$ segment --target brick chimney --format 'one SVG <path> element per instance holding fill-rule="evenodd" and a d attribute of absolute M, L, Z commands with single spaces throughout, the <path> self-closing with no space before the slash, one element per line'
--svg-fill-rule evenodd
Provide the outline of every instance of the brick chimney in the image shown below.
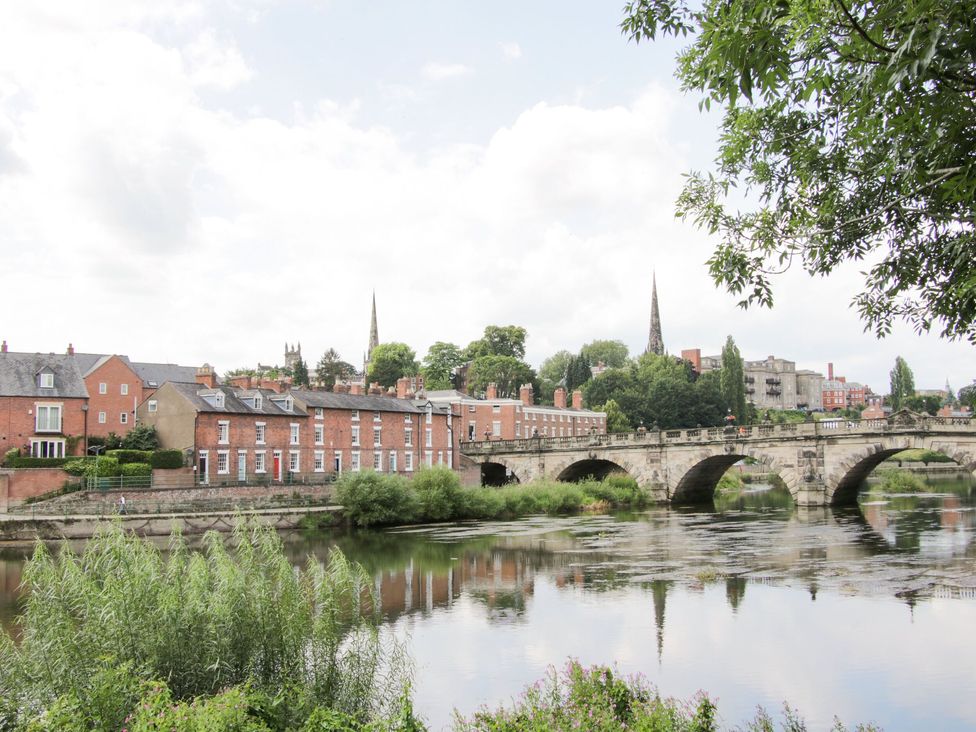
<path fill-rule="evenodd" d="M 232 386 L 243 389 L 250 389 L 252 385 L 252 376 L 245 374 L 231 377 L 228 381 Z"/>
<path fill-rule="evenodd" d="M 8 352 L 8 348 L 7 341 L 4 339 L 0 345 L 0 353 L 6 353 Z"/>
<path fill-rule="evenodd" d="M 396 397 L 399 399 L 405 399 L 410 391 L 410 386 L 411 380 L 407 377 L 402 377 L 397 380 L 396 387 Z"/>
<path fill-rule="evenodd" d="M 333 392 L 339 394 L 346 394 L 350 393 L 350 385 L 346 383 L 336 380 L 336 381 L 333 387 Z"/>
<path fill-rule="evenodd" d="M 556 408 L 565 409 L 567 405 L 567 396 L 566 389 L 560 386 L 555 389 L 553 398 L 554 400 L 554 405 Z"/>
<path fill-rule="evenodd" d="M 358 383 L 354 383 L 349 385 L 349 393 L 353 395 L 363 395 L 363 385 Z"/>
<path fill-rule="evenodd" d="M 213 367 L 206 363 L 197 369 L 195 378 L 197 383 L 207 387 L 208 388 L 215 388 L 216 384 L 216 375 Z"/>
<path fill-rule="evenodd" d="M 73 356 L 75 352 L 72 343 L 69 343 L 66 351 L 66 355 Z"/>
<path fill-rule="evenodd" d="M 827 364 L 828 368 L 828 380 L 832 380 L 834 379 L 833 370 L 833 363 L 831 362 Z"/>
<path fill-rule="evenodd" d="M 369 385 L 368 394 L 374 396 L 378 396 L 383 394 L 383 390 L 378 382 L 374 382 Z"/>
<path fill-rule="evenodd" d="M 496 383 L 492 382 L 487 385 L 486 394 L 486 400 L 493 400 L 497 399 L 497 387 Z"/>
<path fill-rule="evenodd" d="M 534 398 L 533 389 L 531 384 L 525 384 L 520 387 L 519 393 L 522 404 L 526 406 L 531 406 L 534 402 Z"/>
<path fill-rule="evenodd" d="M 576 410 L 581 410 L 582 408 L 583 396 L 581 390 L 577 389 L 572 392 L 572 408 Z"/>

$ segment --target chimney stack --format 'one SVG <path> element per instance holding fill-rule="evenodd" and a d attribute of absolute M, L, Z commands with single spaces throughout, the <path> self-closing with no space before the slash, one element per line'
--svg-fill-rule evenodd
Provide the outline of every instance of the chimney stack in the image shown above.
<path fill-rule="evenodd" d="M 251 389 L 252 385 L 252 376 L 245 374 L 234 376 L 228 380 L 232 386 L 243 389 Z"/>
<path fill-rule="evenodd" d="M 531 384 L 525 384 L 520 387 L 519 393 L 521 401 L 524 406 L 531 406 L 534 402 L 534 398 L 533 389 Z"/>
<path fill-rule="evenodd" d="M 828 380 L 834 380 L 833 364 L 831 361 L 829 364 L 828 362 Z"/>
<path fill-rule="evenodd" d="M 216 384 L 216 375 L 213 367 L 206 363 L 205 363 L 196 370 L 196 382 L 208 388 L 215 388 Z"/>
<path fill-rule="evenodd" d="M 349 385 L 349 393 L 352 395 L 363 395 L 363 385 L 358 383 L 354 383 Z"/>
<path fill-rule="evenodd" d="M 369 385 L 368 394 L 374 396 L 378 396 L 383 394 L 383 390 L 378 382 L 373 382 Z"/>
<path fill-rule="evenodd" d="M 581 390 L 577 389 L 572 392 L 572 408 L 576 410 L 581 410 L 583 397 Z"/>
<path fill-rule="evenodd" d="M 486 394 L 486 400 L 493 400 L 497 399 L 497 386 L 495 382 L 492 382 L 487 385 Z"/>
<path fill-rule="evenodd" d="M 405 399 L 410 391 L 410 378 L 406 377 L 402 377 L 397 380 L 396 387 L 396 397 L 399 399 Z"/>
<path fill-rule="evenodd" d="M 70 356 L 73 356 L 75 352 L 72 343 L 69 343 L 67 349 L 66 354 Z"/>
<path fill-rule="evenodd" d="M 6 353 L 8 352 L 8 348 L 7 341 L 4 339 L 0 345 L 0 353 Z"/>
<path fill-rule="evenodd" d="M 555 389 L 554 394 L 554 405 L 556 408 L 565 409 L 567 404 L 566 398 L 567 396 L 566 389 L 561 386 Z"/>
<path fill-rule="evenodd" d="M 333 386 L 333 392 L 337 394 L 347 394 L 350 392 L 350 388 L 349 384 L 343 382 L 337 379 Z"/>

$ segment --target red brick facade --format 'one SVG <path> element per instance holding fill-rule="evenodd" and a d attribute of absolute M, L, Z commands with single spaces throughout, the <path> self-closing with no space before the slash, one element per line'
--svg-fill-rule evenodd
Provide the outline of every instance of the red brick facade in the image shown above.
<path fill-rule="evenodd" d="M 111 432 L 123 437 L 135 425 L 136 407 L 156 389 L 144 389 L 142 380 L 119 356 L 113 355 L 97 366 L 85 376 L 85 383 L 89 396 L 89 435 L 104 436 Z"/>
<path fill-rule="evenodd" d="M 4 453 L 13 448 L 19 448 L 22 455 L 32 455 L 38 457 L 59 457 L 84 454 L 84 445 L 86 413 L 84 407 L 87 400 L 83 398 L 51 397 L 0 396 L 0 453 Z"/>

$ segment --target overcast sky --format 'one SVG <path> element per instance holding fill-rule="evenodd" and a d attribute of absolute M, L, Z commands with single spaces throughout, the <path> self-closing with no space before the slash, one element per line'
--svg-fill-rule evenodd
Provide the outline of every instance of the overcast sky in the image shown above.
<path fill-rule="evenodd" d="M 70 1 L 4 3 L 0 9 L 0 335 L 14 351 L 63 351 L 70 341 L 79 352 L 123 353 L 136 360 L 213 364 L 218 370 L 283 361 L 283 344 L 299 342 L 311 367 L 329 346 L 357 365 L 367 345 L 371 293 L 376 291 L 381 341 L 405 341 L 422 357 L 435 340 L 467 345 L 489 324 L 525 326 L 530 364 L 597 338 L 620 339 L 638 354 L 647 342 L 652 272 L 656 271 L 665 345 L 673 354 L 694 346 L 716 354 L 731 333 L 747 360 L 775 355 L 823 372 L 831 360 L 837 372 L 885 393 L 895 355 L 907 358 L 920 388 L 961 387 L 976 377 L 973 347 L 916 335 L 902 324 L 883 342 L 865 333 L 849 303 L 858 286 L 858 266 L 821 280 L 793 272 L 777 283 L 775 310 L 741 310 L 710 282 L 705 263 L 715 241 L 672 215 L 684 170 L 707 167 L 714 151 L 717 118 L 699 114 L 696 97 L 682 95 L 672 77 L 675 45 L 635 45 L 619 34 L 620 2 L 459 2 L 363 3 L 346 0 Z"/>

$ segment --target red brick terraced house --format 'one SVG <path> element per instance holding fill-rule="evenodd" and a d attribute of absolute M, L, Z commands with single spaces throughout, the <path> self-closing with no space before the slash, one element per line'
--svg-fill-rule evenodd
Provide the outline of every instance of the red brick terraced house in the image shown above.
<path fill-rule="evenodd" d="M 64 457 L 84 454 L 89 414 L 88 406 L 89 396 L 78 365 L 71 355 L 8 352 L 5 340 L 0 348 L 0 454 L 19 447 L 22 455 L 37 457 Z"/>

